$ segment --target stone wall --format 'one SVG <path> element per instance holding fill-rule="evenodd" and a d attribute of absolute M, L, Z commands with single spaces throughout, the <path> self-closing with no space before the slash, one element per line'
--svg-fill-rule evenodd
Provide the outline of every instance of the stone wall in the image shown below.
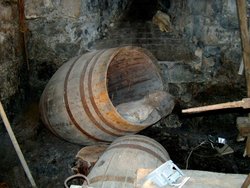
<path fill-rule="evenodd" d="M 27 35 L 28 41 L 28 54 L 30 66 L 29 77 L 29 83 L 20 80 L 20 78 L 26 78 L 25 74 L 19 74 L 25 66 L 22 60 L 20 47 L 18 45 L 18 33 L 17 6 L 15 1 L 1 0 L 1 30 L 0 34 L 1 50 L 0 64 L 1 92 L 1 98 L 11 103 L 9 99 L 18 95 L 25 86 L 30 85 L 34 94 L 39 97 L 45 85 L 59 66 L 74 56 L 96 48 L 105 48 L 131 44 L 147 48 L 160 60 L 166 63 L 160 63 L 165 80 L 170 84 L 172 92 L 183 102 L 190 105 L 202 93 L 213 90 L 213 95 L 221 94 L 219 88 L 228 88 L 228 100 L 233 92 L 239 93 L 240 97 L 245 95 L 244 77 L 237 74 L 241 59 L 241 50 L 236 7 L 235 0 L 208 1 L 204 0 L 172 0 L 164 10 L 170 15 L 174 30 L 174 33 L 162 33 L 150 20 L 132 24 L 128 22 L 117 24 L 119 19 L 130 9 L 136 11 L 138 7 L 130 7 L 132 1 L 126 0 L 73 0 L 25 0 L 25 16 L 28 29 Z M 102 39 L 95 43 L 96 39 Z M 210 89 L 214 87 L 218 89 Z"/>
<path fill-rule="evenodd" d="M 246 95 L 245 81 L 244 72 L 242 76 L 237 73 L 239 69 L 242 56 L 241 51 L 240 37 L 237 12 L 236 1 L 232 0 L 213 1 L 201 0 L 172 0 L 170 9 L 168 10 L 168 14 L 170 14 L 172 22 L 177 33 L 189 41 L 189 46 L 193 53 L 195 58 L 187 63 L 185 61 L 172 64 L 172 70 L 168 71 L 167 76 L 170 83 L 172 83 L 172 89 L 175 95 L 180 97 L 182 101 L 191 106 L 196 102 L 201 103 L 212 103 L 235 100 L 240 98 Z"/>
<path fill-rule="evenodd" d="M 44 86 L 59 66 L 72 57 L 88 51 L 94 40 L 102 36 L 103 33 L 107 32 L 107 29 L 111 23 L 121 17 L 128 4 L 128 0 L 76 0 L 72 1 L 68 0 L 25 0 L 25 16 L 28 24 L 29 32 L 29 40 L 28 49 L 31 66 L 30 83 L 32 88 L 36 90 L 35 92 L 41 93 L 44 88 Z"/>
<path fill-rule="evenodd" d="M 173 32 L 166 33 L 159 30 L 158 26 L 154 25 L 150 20 L 146 21 L 134 20 L 138 22 L 129 22 L 126 20 L 112 28 L 105 40 L 96 41 L 95 48 L 114 47 L 128 45 L 134 45 L 146 48 L 152 52 L 158 60 L 164 77 L 165 83 L 169 83 L 171 92 L 177 99 L 183 107 L 236 100 L 246 96 L 245 79 L 244 74 L 239 76 L 238 72 L 242 56 L 241 49 L 236 3 L 234 0 L 211 1 L 203 0 L 171 0 L 169 8 L 164 9 L 166 13 L 170 15 L 171 19 Z M 135 6 L 130 8 L 136 10 Z"/>
<path fill-rule="evenodd" d="M 24 94 L 22 87 L 23 81 L 25 78 L 25 74 L 21 75 L 21 71 L 24 73 L 22 70 L 24 66 L 22 55 L 22 48 L 20 45 L 19 33 L 18 14 L 18 9 L 16 1 L 6 0 L 1 0 L 0 3 L 0 98 L 9 114 L 7 115 L 13 115 L 13 114 Z"/>

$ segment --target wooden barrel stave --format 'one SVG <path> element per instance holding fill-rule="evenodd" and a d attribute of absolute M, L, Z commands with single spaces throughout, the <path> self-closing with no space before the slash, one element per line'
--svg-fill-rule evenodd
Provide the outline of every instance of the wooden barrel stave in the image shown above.
<path fill-rule="evenodd" d="M 65 98 L 74 100 L 73 104 L 75 101 L 73 95 L 69 94 L 68 95 L 69 89 L 66 90 L 65 85 L 70 86 L 76 85 L 76 88 L 70 91 L 75 91 L 72 93 L 79 91 L 79 84 L 68 83 L 69 80 L 65 78 L 69 74 L 67 73 L 72 73 L 72 69 L 70 72 L 70 66 L 73 69 L 72 65 L 78 65 L 78 61 L 81 66 L 88 63 L 83 61 L 90 58 L 96 54 L 91 52 L 90 54 L 76 58 L 68 63 L 67 63 L 60 68 L 52 78 L 44 91 L 47 95 L 47 101 L 41 101 L 41 103 L 47 103 L 47 109 L 45 110 L 47 113 L 47 117 L 50 121 L 51 128 L 62 138 L 68 141 L 76 143 L 84 143 L 88 145 L 94 142 L 99 141 L 94 137 L 92 140 L 92 135 L 89 134 L 88 128 L 91 122 L 86 115 L 83 121 L 85 122 L 84 126 L 75 118 L 84 116 L 85 114 L 81 107 L 79 108 L 76 107 L 69 102 L 65 101 Z M 72 110 L 74 110 L 77 109 L 78 114 L 73 114 Z M 79 76 L 76 75 L 75 78 L 77 79 Z M 79 128 L 75 127 L 79 125 Z M 69 107 L 67 108 L 67 103 Z M 67 96 L 64 95 L 67 93 Z M 88 134 L 91 136 L 86 135 Z"/>
<path fill-rule="evenodd" d="M 92 107 L 89 101 L 89 97 L 88 93 L 91 88 L 86 87 L 85 80 L 87 80 L 88 73 L 87 75 L 86 73 L 90 64 L 90 62 L 95 61 L 97 56 L 102 52 L 96 52 L 94 56 L 91 55 L 89 58 L 86 58 L 82 60 L 80 59 L 77 63 L 72 70 L 68 80 L 68 86 L 67 93 L 69 93 L 70 94 L 68 98 L 69 102 L 69 107 L 74 115 L 74 117 L 78 123 L 81 127 L 83 129 L 91 135 L 93 135 L 98 138 L 102 138 L 100 139 L 106 141 L 111 141 L 116 138 L 116 137 L 119 136 L 118 132 L 116 136 L 112 135 L 112 131 L 106 131 L 105 125 L 92 115 L 96 112 L 92 110 Z M 84 77 L 79 76 L 79 75 L 83 75 Z"/>

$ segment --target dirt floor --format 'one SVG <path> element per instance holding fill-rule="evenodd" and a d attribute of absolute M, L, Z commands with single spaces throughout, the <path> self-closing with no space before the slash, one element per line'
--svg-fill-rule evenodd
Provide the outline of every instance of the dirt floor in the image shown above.
<path fill-rule="evenodd" d="M 39 118 L 38 106 L 37 103 L 33 103 L 24 110 L 24 113 L 18 116 L 12 125 L 18 141 L 33 175 L 38 187 L 44 188 L 55 187 L 63 187 L 63 182 L 68 176 L 72 175 L 71 168 L 74 162 L 74 158 L 77 152 L 82 146 L 72 144 L 58 138 L 45 128 Z M 8 136 L 6 132 L 5 132 L 0 135 L 1 144 L 0 147 L 0 159 L 1 157 L 0 166 L 0 180 L 6 182 L 11 187 L 19 187 L 21 188 L 28 187 L 29 184 L 27 180 Z"/>
<path fill-rule="evenodd" d="M 158 141 L 165 147 L 173 161 L 182 169 L 204 170 L 218 172 L 231 173 L 248 174 L 250 171 L 250 158 L 243 157 L 243 153 L 245 148 L 245 141 L 241 142 L 237 142 L 236 139 L 238 135 L 238 131 L 235 124 L 237 117 L 246 116 L 245 112 L 238 110 L 225 111 L 209 113 L 194 116 L 178 116 L 181 126 L 174 128 L 167 128 L 166 122 L 162 122 L 162 126 L 153 126 L 143 131 L 142 133 L 154 138 Z M 220 155 L 213 146 L 220 146 L 217 144 L 211 144 L 211 138 L 216 138 L 218 137 L 225 138 L 228 144 L 234 151 L 232 154 Z"/>
<path fill-rule="evenodd" d="M 250 158 L 243 158 L 244 142 L 240 143 L 236 142 L 237 130 L 235 126 L 235 117 L 242 115 L 242 112 L 227 112 L 202 114 L 202 116 L 182 117 L 176 114 L 166 119 L 159 124 L 153 126 L 140 133 L 151 137 L 157 140 L 166 148 L 169 153 L 171 158 L 180 168 L 185 169 L 187 164 L 187 158 L 189 158 L 188 163 L 188 169 L 205 170 L 210 171 L 232 173 L 241 173 L 246 174 L 250 172 Z M 15 133 L 26 158 L 38 187 L 45 188 L 53 187 L 54 188 L 63 186 L 63 181 L 72 174 L 71 168 L 74 163 L 74 158 L 77 152 L 83 146 L 72 144 L 58 138 L 45 128 L 39 118 L 39 114 L 37 102 L 29 104 L 22 114 L 18 115 L 12 124 Z M 9 138 L 6 132 L 1 132 L 0 137 L 1 142 L 0 149 L 0 182 L 6 182 L 11 187 L 29 187 L 28 181 L 19 162 Z M 221 156 L 214 150 L 208 142 L 199 147 L 196 147 L 204 141 L 208 141 L 208 135 L 219 136 L 226 138 L 230 147 L 234 150 L 233 154 Z M 169 128 L 168 124 L 172 124 L 175 128 Z M 193 149 L 192 155 L 189 155 Z"/>

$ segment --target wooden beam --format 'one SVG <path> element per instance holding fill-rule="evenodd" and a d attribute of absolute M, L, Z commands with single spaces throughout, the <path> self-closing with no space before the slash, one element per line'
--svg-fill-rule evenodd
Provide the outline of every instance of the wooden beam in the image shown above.
<path fill-rule="evenodd" d="M 249 35 L 248 24 L 247 11 L 247 7 L 246 0 L 236 0 L 237 4 L 238 15 L 240 30 L 241 38 L 241 42 L 243 54 L 243 59 L 244 63 L 246 80 L 247 86 L 247 94 L 249 98 L 250 96 L 250 52 Z"/>
<path fill-rule="evenodd" d="M 241 42 L 243 54 L 243 60 L 244 64 L 246 81 L 247 89 L 247 96 L 250 97 L 250 41 L 248 25 L 247 10 L 247 5 L 246 0 L 236 0 L 237 6 L 238 15 L 240 30 L 241 38 Z M 250 136 L 248 136 L 246 146 L 247 155 L 250 156 Z"/>
<path fill-rule="evenodd" d="M 182 113 L 197 113 L 209 111 L 216 110 L 232 108 L 239 108 L 241 107 L 245 109 L 249 109 L 250 107 L 250 98 L 245 98 L 240 101 L 238 101 L 223 103 L 217 104 L 204 106 L 191 108 L 182 110 Z"/>
<path fill-rule="evenodd" d="M 248 176 L 241 187 L 242 188 L 248 188 L 250 184 L 250 173 Z"/>

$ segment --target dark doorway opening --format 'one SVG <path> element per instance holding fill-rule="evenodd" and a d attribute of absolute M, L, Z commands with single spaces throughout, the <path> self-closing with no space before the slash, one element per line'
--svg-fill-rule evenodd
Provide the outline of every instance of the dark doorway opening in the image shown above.
<path fill-rule="evenodd" d="M 127 13 L 124 20 L 133 22 L 138 21 L 146 21 L 151 20 L 155 13 L 159 10 L 166 12 L 170 7 L 170 0 L 134 0 L 131 4 L 130 8 Z"/>

